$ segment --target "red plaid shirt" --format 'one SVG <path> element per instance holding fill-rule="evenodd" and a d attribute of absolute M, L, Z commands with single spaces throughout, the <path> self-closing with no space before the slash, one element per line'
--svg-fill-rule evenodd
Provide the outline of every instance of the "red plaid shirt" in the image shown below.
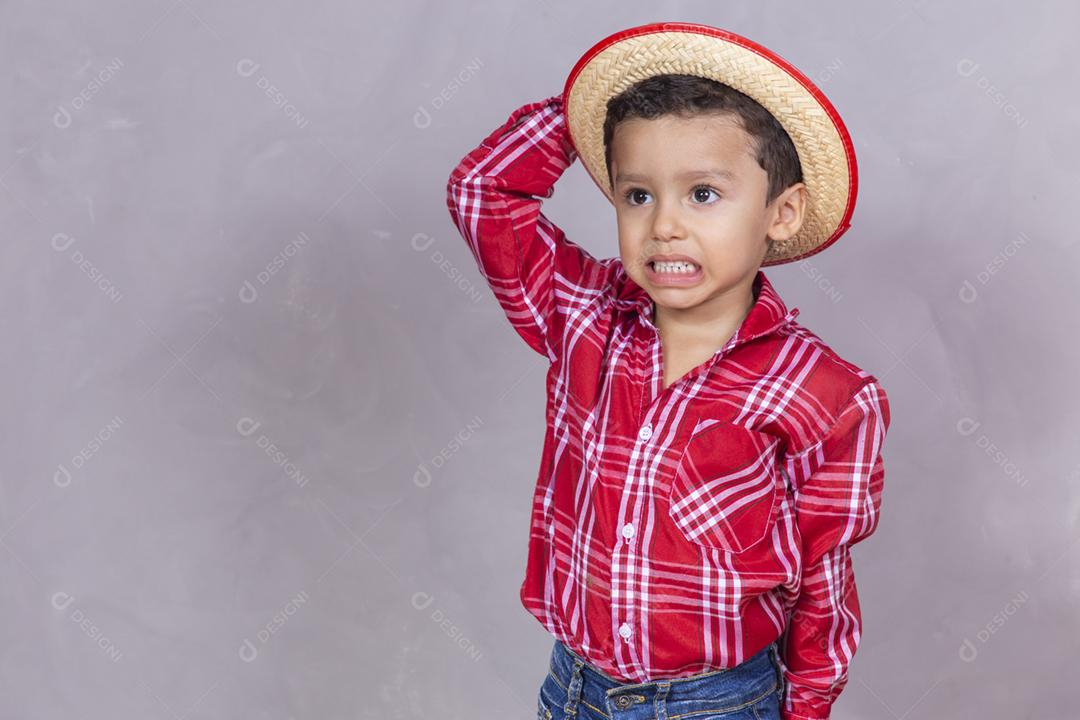
<path fill-rule="evenodd" d="M 849 548 L 877 528 L 884 473 L 881 451 L 889 420 L 888 400 L 879 380 L 836 355 L 820 338 L 796 322 L 760 268 L 755 283 L 756 301 L 735 334 L 713 356 L 665 389 L 662 350 L 650 296 L 626 274 L 619 258 L 598 260 L 573 243 L 539 209 L 576 154 L 567 133 L 560 95 L 519 107 L 452 171 L 447 207 L 514 330 L 548 361 L 545 446 L 534 496 L 526 573 L 520 592 L 522 604 L 551 634 L 613 678 L 627 683 L 685 676 L 737 665 L 782 635 L 783 718 L 825 718 L 846 683 L 848 665 L 859 643 L 861 620 Z"/>

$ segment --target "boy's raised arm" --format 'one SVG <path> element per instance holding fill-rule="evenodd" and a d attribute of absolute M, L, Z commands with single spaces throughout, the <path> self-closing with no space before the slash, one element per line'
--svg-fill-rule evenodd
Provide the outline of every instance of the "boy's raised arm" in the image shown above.
<path fill-rule="evenodd" d="M 788 626 L 781 656 L 788 688 L 781 704 L 782 720 L 828 719 L 832 705 L 846 684 L 848 666 L 860 642 L 861 617 L 849 547 L 869 536 L 877 528 L 884 476 L 881 450 L 891 417 L 887 396 L 876 380 L 869 380 L 855 392 L 824 437 L 810 447 L 785 458 L 785 470 L 797 490 L 795 508 L 804 551 L 804 566 L 801 590 Z"/>
<path fill-rule="evenodd" d="M 507 121 L 464 157 L 450 175 L 447 188 L 447 203 L 452 219 L 471 250 L 479 268 L 515 330 L 535 350 L 553 362 L 561 348 L 561 333 L 567 308 L 594 298 L 607 282 L 611 263 L 600 261 L 566 238 L 562 231 L 540 212 L 541 200 L 552 196 L 555 182 L 577 157 L 568 135 L 561 94 L 520 107 L 511 114 Z"/>

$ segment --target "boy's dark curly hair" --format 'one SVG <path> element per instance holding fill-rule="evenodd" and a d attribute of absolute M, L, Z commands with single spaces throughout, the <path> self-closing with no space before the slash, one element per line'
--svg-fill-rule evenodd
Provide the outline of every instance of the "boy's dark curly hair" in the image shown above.
<path fill-rule="evenodd" d="M 641 80 L 608 101 L 604 129 L 605 160 L 609 178 L 611 174 L 611 143 L 617 124 L 631 118 L 651 119 L 670 114 L 686 117 L 702 114 L 727 113 L 737 118 L 755 144 L 757 162 L 767 172 L 769 181 L 766 206 L 784 190 L 803 179 L 800 161 L 790 137 L 773 115 L 753 99 L 729 86 L 708 78 L 683 74 L 660 74 Z"/>

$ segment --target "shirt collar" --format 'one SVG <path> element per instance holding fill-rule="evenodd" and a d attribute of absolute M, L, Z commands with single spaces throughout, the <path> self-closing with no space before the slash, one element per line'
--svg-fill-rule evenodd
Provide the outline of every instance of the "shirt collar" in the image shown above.
<path fill-rule="evenodd" d="M 754 287 L 757 291 L 757 297 L 746 317 L 726 344 L 717 353 L 727 350 L 737 345 L 771 333 L 794 320 L 801 310 L 796 307 L 789 310 L 763 271 L 759 267 L 754 282 Z M 615 295 L 615 305 L 626 311 L 636 312 L 642 322 L 650 327 L 654 326 L 652 320 L 653 301 L 646 291 L 637 284 L 624 270 L 620 269 L 621 281 Z"/>

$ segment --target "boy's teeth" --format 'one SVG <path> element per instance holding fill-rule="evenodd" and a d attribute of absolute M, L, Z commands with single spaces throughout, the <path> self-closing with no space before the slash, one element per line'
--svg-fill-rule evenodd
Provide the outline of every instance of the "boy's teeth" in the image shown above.
<path fill-rule="evenodd" d="M 653 261 L 652 264 L 656 272 L 665 273 L 691 273 L 697 271 L 697 266 L 692 263 L 682 261 L 674 262 Z"/>

